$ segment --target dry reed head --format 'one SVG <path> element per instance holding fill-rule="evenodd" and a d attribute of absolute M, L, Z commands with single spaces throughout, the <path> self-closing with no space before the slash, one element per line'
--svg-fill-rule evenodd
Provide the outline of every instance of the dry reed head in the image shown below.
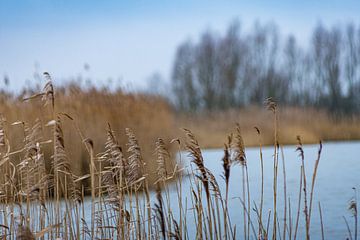
<path fill-rule="evenodd" d="M 167 162 L 170 160 L 170 154 L 166 148 L 165 145 L 164 140 L 160 138 L 158 138 L 156 142 L 156 147 L 155 151 L 157 156 L 157 165 L 158 165 L 157 169 L 157 173 L 158 177 L 157 182 L 161 180 L 162 181 L 166 180 L 167 176 L 166 163 Z"/>
<path fill-rule="evenodd" d="M 6 120 L 2 114 L 0 114 L 0 147 L 4 147 L 6 144 L 6 140 L 5 131 L 4 127 Z"/>
<path fill-rule="evenodd" d="M 87 145 L 88 145 L 90 150 L 93 151 L 94 144 L 92 139 L 88 138 L 84 139 L 83 142 Z"/>
<path fill-rule="evenodd" d="M 119 144 L 111 127 L 109 123 L 108 125 L 107 136 L 107 140 L 105 144 L 105 152 L 99 157 L 109 165 L 104 168 L 106 169 L 101 172 L 101 180 L 102 184 L 106 189 L 107 194 L 106 201 L 110 203 L 117 208 L 119 208 L 121 199 L 122 191 L 119 186 L 125 185 L 125 170 L 126 160 L 123 155 L 122 149 Z"/>
<path fill-rule="evenodd" d="M 55 106 L 54 87 L 53 86 L 51 77 L 49 73 L 48 72 L 44 72 L 43 74 L 47 82 L 44 87 L 41 93 L 38 93 L 26 98 L 23 98 L 23 101 L 25 101 L 41 97 L 42 101 L 44 101 L 45 104 L 43 105 L 47 105 L 50 104 L 52 107 L 53 110 Z"/>
<path fill-rule="evenodd" d="M 192 158 L 192 161 L 197 167 L 201 174 L 196 176 L 203 182 L 204 188 L 208 198 L 209 198 L 210 194 L 209 184 L 208 169 L 205 167 L 203 158 L 200 147 L 195 137 L 191 131 L 187 129 L 184 128 L 183 130 L 187 136 L 185 145 L 187 150 Z"/>
<path fill-rule="evenodd" d="M 142 177 L 142 168 L 144 163 L 142 157 L 141 150 L 136 137 L 132 130 L 130 128 L 125 129 L 128 139 L 127 147 L 128 146 L 127 152 L 131 155 L 129 155 L 127 164 L 128 168 L 126 171 L 127 180 L 130 185 L 140 178 Z"/>
<path fill-rule="evenodd" d="M 119 184 L 122 185 L 125 183 L 124 180 L 126 176 L 125 174 L 126 160 L 124 157 L 122 150 L 110 126 L 110 124 L 108 124 L 107 136 L 107 140 L 105 144 L 105 148 L 106 150 L 102 157 L 108 164 L 109 165 L 109 169 L 104 176 L 104 180 L 107 179 L 111 181 L 104 181 L 106 182 L 103 182 L 109 186 L 116 184 L 115 185 Z M 118 191 L 113 191 L 112 195 Z M 111 191 L 111 189 L 107 190 Z M 116 186 L 113 187 L 117 188 Z"/>
<path fill-rule="evenodd" d="M 54 92 L 54 88 L 53 86 L 51 77 L 49 73 L 48 72 L 44 72 L 44 76 L 47 81 L 47 82 L 44 87 L 43 90 L 42 100 L 45 102 L 45 105 L 50 103 L 53 109 L 54 109 L 55 101 Z"/>
<path fill-rule="evenodd" d="M 232 155 L 233 162 L 238 163 L 242 165 L 246 165 L 246 158 L 245 151 L 245 147 L 241 131 L 240 125 L 237 122 L 236 127 L 236 131 L 234 135 L 234 140 L 232 143 L 232 149 L 233 157 Z"/>
<path fill-rule="evenodd" d="M 322 151 L 322 145 L 323 147 L 322 142 L 320 139 L 319 143 L 318 156 L 320 156 Z"/>
<path fill-rule="evenodd" d="M 207 169 L 207 174 L 210 185 L 210 189 L 214 196 L 219 197 L 217 198 L 221 198 L 221 193 L 220 188 L 216 179 L 212 172 Z"/>
<path fill-rule="evenodd" d="M 122 149 L 119 144 L 109 123 L 108 125 L 107 136 L 107 140 L 105 144 L 106 153 L 106 157 L 107 161 L 112 167 L 116 167 L 116 172 L 123 171 L 124 166 L 125 164 L 125 160 L 123 154 Z"/>
<path fill-rule="evenodd" d="M 200 168 L 203 168 L 203 159 L 200 147 L 197 140 L 196 139 L 192 132 L 188 129 L 183 128 L 184 133 L 185 132 L 187 139 L 185 140 L 187 140 L 185 144 L 187 149 L 192 157 L 193 157 L 193 161 L 195 164 L 200 166 Z"/>
<path fill-rule="evenodd" d="M 259 136 L 261 133 L 260 129 L 256 126 L 254 128 L 256 131 Z"/>
<path fill-rule="evenodd" d="M 296 151 L 298 151 L 300 156 L 301 156 L 302 159 L 304 159 L 304 152 L 302 143 L 301 138 L 299 135 L 296 137 L 298 142 L 298 147 L 297 145 Z"/>
<path fill-rule="evenodd" d="M 357 213 L 358 215 L 357 208 L 357 192 L 355 187 L 353 187 L 354 193 L 354 197 L 350 200 L 349 204 L 348 209 L 355 218 L 357 218 Z"/>
<path fill-rule="evenodd" d="M 264 103 L 267 109 L 273 112 L 274 113 L 276 112 L 277 108 L 277 103 L 272 99 L 274 98 L 271 97 L 267 98 L 264 102 Z"/>
<path fill-rule="evenodd" d="M 352 214 L 353 216 L 357 216 L 357 202 L 353 199 L 351 200 L 350 200 L 349 204 L 348 209 Z"/>
<path fill-rule="evenodd" d="M 229 146 L 228 144 L 224 144 L 224 156 L 222 160 L 223 160 L 223 168 L 224 172 L 223 173 L 223 177 L 225 180 L 226 184 L 228 184 L 229 183 L 230 173 L 231 160 L 230 159 Z"/>

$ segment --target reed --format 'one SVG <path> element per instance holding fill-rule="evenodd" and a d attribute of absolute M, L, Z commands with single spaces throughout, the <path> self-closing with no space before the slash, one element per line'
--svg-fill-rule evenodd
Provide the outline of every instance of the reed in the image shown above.
<path fill-rule="evenodd" d="M 138 131 L 129 127 L 120 135 L 109 122 L 103 132 L 104 142 L 96 143 L 77 119 L 75 115 L 59 111 L 61 103 L 61 94 L 57 96 L 49 74 L 45 73 L 45 77 L 48 81 L 41 93 L 35 93 L 26 99 L 30 103 L 39 104 L 39 119 L 32 124 L 24 121 L 8 122 L 3 115 L 0 119 L 0 169 L 3 174 L 0 178 L 0 234 L 2 239 L 183 239 L 284 239 L 297 239 L 301 227 L 305 227 L 305 235 L 308 240 L 311 236 L 311 228 L 318 227 L 324 240 L 324 224 L 320 202 L 318 203 L 321 226 L 311 226 L 316 178 L 322 151 L 321 141 L 313 170 L 310 186 L 305 169 L 305 157 L 301 138 L 297 137 L 298 143 L 297 150 L 301 158 L 297 209 L 295 220 L 287 186 L 285 158 L 282 148 L 279 127 L 278 106 L 274 100 L 268 99 L 266 105 L 273 115 L 273 130 L 274 152 L 272 169 L 265 169 L 262 151 L 262 133 L 258 127 L 255 127 L 259 145 L 259 187 L 255 189 L 251 188 L 248 165 L 242 128 L 238 123 L 225 140 L 221 166 L 223 173 L 224 189 L 214 173 L 208 169 L 199 143 L 194 133 L 188 129 L 183 129 L 185 137 L 171 140 L 159 137 L 152 142 L 153 150 L 151 155 L 145 155 L 137 135 Z M 67 131 L 72 131 L 81 143 L 82 151 L 87 152 L 86 173 L 76 174 L 72 167 L 74 161 L 78 161 L 68 150 L 74 140 L 66 137 Z M 273 177 L 271 199 L 272 207 L 266 215 L 264 210 L 265 192 L 264 173 L 269 170 Z M 349 210 L 354 218 L 353 234 L 347 220 L 345 220 L 350 239 L 357 239 L 357 193 L 354 189 L 355 198 L 350 202 Z M 12 148 L 11 131 L 21 131 L 22 147 Z M 283 194 L 279 194 L 281 183 L 278 179 L 279 154 L 281 154 L 283 181 Z M 233 186 L 229 180 L 236 174 L 241 175 L 241 181 Z M 189 165 L 183 162 L 182 151 L 187 152 L 191 161 Z M 231 189 L 240 189 L 241 195 L 231 198 Z M 242 214 L 241 220 L 233 217 L 233 212 L 240 210 Z M 253 191 L 260 191 L 260 199 L 254 199 Z M 232 169 L 235 164 L 239 165 L 240 173 Z M 178 148 L 177 156 L 171 146 L 176 144 Z M 52 150 L 51 157 L 43 152 Z M 96 144 L 103 144 L 103 148 L 96 148 Z M 190 185 L 184 185 L 182 181 L 188 181 Z M 230 209 L 235 203 L 238 209 Z M 126 138 L 125 143 L 118 138 Z M 281 199 L 284 203 L 282 207 L 279 203 Z M 51 135 L 46 131 L 52 129 Z"/>

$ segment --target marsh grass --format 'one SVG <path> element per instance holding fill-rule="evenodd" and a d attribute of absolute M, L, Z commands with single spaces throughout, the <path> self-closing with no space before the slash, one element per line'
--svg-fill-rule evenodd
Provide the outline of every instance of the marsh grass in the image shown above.
<path fill-rule="evenodd" d="M 62 87 L 56 87 L 54 91 L 49 84 L 39 91 L 27 90 L 17 96 L 1 92 L 0 97 L 0 113 L 5 122 L 4 129 L 7 138 L 11 146 L 11 153 L 10 157 L 14 164 L 18 164 L 24 143 L 24 136 L 23 123 L 30 128 L 38 121 L 41 127 L 38 134 L 44 141 L 53 140 L 53 125 L 46 126 L 50 121 L 60 119 L 68 158 L 73 160 L 69 162 L 71 169 L 75 175 L 82 176 L 89 172 L 88 158 L 89 154 L 83 142 L 84 138 L 92 139 L 95 153 L 104 152 L 107 137 L 105 133 L 109 123 L 113 131 L 117 133 L 117 142 L 125 149 L 128 140 L 124 129 L 129 128 L 136 135 L 146 163 L 146 167 L 151 173 L 148 177 L 150 182 L 154 182 L 156 178 L 155 170 L 157 168 L 153 154 L 156 138 L 162 137 L 171 153 L 173 150 L 168 142 L 173 138 L 176 127 L 171 106 L 163 98 L 139 93 L 130 93 L 120 89 L 113 90 L 105 89 L 98 89 L 90 87 L 85 89 L 74 83 L 70 83 Z M 45 166 L 47 171 L 52 170 L 50 161 L 54 148 L 52 143 L 44 144 L 40 147 L 46 161 Z M 90 178 L 82 180 L 86 194 L 90 194 Z M 46 74 L 44 78 L 48 84 L 50 75 Z M 84 132 L 82 138 L 78 133 Z M 46 98 L 49 104 L 44 105 Z M 50 99 L 53 91 L 54 99 Z M 127 150 L 123 154 L 127 156 Z"/>
<path fill-rule="evenodd" d="M 184 138 L 169 141 L 159 137 L 154 143 L 155 168 L 149 169 L 137 137 L 131 128 L 125 128 L 126 143 L 119 142 L 117 133 L 109 123 L 104 133 L 103 151 L 98 152 L 93 139 L 87 137 L 86 131 L 82 132 L 75 117 L 58 110 L 58 100 L 49 74 L 44 74 L 48 81 L 42 92 L 31 95 L 26 100 L 38 104 L 38 97 L 52 118 L 46 122 L 37 119 L 32 126 L 25 122 L 8 123 L 3 115 L 0 122 L 0 166 L 2 174 L 0 188 L 0 233 L 2 239 L 173 239 L 297 239 L 300 224 L 305 227 L 305 237 L 310 240 L 310 232 L 316 176 L 320 161 L 322 147 L 321 142 L 310 182 L 305 170 L 305 156 L 300 136 L 297 149 L 300 157 L 298 205 L 293 208 L 287 193 L 285 160 L 279 135 L 278 108 L 275 101 L 268 99 L 266 105 L 273 115 L 273 134 L 274 146 L 273 169 L 264 169 L 262 151 L 262 131 L 256 126 L 254 133 L 258 138 L 259 147 L 260 181 L 260 199 L 252 199 L 250 193 L 259 189 L 250 189 L 249 178 L 249 170 L 246 157 L 245 142 L 240 124 L 236 124 L 224 143 L 224 156 L 219 161 L 219 168 L 222 164 L 225 192 L 221 191 L 218 180 L 206 166 L 200 145 L 192 131 L 184 128 Z M 71 167 L 72 158 L 68 153 L 65 131 L 64 121 L 71 122 L 65 125 L 75 132 L 87 154 L 86 158 L 89 172 L 78 176 Z M 265 215 L 264 210 L 264 171 L 273 172 L 272 195 L 273 207 Z M 229 192 L 233 188 L 241 188 L 241 195 L 235 199 L 242 214 L 243 220 L 238 222 L 229 215 Z M 9 136 L 14 127 L 21 129 L 23 138 L 22 148 L 13 150 Z M 349 232 L 349 238 L 357 239 L 357 202 L 356 197 L 350 203 L 349 209 L 354 217 L 355 232 L 351 233 L 349 222 L 345 219 Z M 281 153 L 283 175 L 283 195 L 278 188 L 279 154 Z M 182 167 L 181 150 L 187 151 L 192 162 L 189 168 Z M 230 179 L 233 174 L 241 175 L 242 179 L 237 186 L 230 186 Z M 321 206 L 319 201 L 321 226 L 312 226 L 320 229 L 324 239 L 324 226 L 322 218 Z M 177 156 L 168 148 L 172 145 L 179 150 L 178 162 L 171 161 Z M 52 157 L 47 157 L 42 150 L 46 147 L 52 149 Z M 52 134 L 50 138 L 42 131 L 46 128 L 51 128 Z M 175 189 L 177 198 L 170 197 L 170 186 Z M 189 189 L 184 189 L 183 178 L 189 179 Z M 19 164 L 13 160 L 14 154 L 20 158 Z M 90 200 L 85 201 L 85 193 L 90 193 Z M 189 197 L 184 198 L 184 191 L 190 192 Z M 303 215 L 304 223 L 299 222 L 301 213 Z M 90 186 L 84 184 L 84 180 L 89 180 Z M 233 164 L 239 164 L 240 168 L 233 168 Z M 189 230 L 194 224 L 195 232 Z M 278 205 L 281 198 L 284 204 Z M 296 215 L 294 222 L 293 217 L 294 211 Z M 47 162 L 51 168 L 46 168 Z M 152 175 L 155 180 L 150 181 Z"/>

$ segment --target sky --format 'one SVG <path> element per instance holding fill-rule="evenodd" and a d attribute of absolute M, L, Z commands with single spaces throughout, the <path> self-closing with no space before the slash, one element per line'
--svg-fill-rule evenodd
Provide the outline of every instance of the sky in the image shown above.
<path fill-rule="evenodd" d="M 148 79 L 155 73 L 159 73 L 166 82 L 170 79 L 172 66 L 177 46 L 185 40 L 197 41 L 202 31 L 209 29 L 222 33 L 234 19 L 239 19 L 245 32 L 257 20 L 263 23 L 276 22 L 282 35 L 294 34 L 300 43 L 306 45 L 313 28 L 320 20 L 324 25 L 342 24 L 352 21 L 360 25 L 360 0 L 325 0 L 309 1 L 280 0 L 276 1 L 260 0 L 245 1 L 237 0 L 192 0 L 172 1 L 154 0 L 150 1 L 140 0 L 93 0 L 81 1 L 59 0 L 0 0 L 0 88 L 4 88 L 3 76 L 7 76 L 10 81 L 9 89 L 16 91 L 35 82 L 34 73 L 50 72 L 56 85 L 67 79 L 80 77 L 93 79 L 93 83 L 100 87 L 111 83 L 136 89 L 148 87 Z M 83 67 L 86 65 L 90 66 L 87 70 Z"/>

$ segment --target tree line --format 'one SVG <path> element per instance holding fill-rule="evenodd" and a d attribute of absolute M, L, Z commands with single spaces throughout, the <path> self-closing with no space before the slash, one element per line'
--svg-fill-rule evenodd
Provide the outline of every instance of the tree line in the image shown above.
<path fill-rule="evenodd" d="M 246 33 L 241 31 L 241 25 L 239 21 L 235 21 L 230 24 L 225 34 L 217 34 L 209 30 L 202 33 L 198 42 L 186 41 L 179 45 L 176 52 L 172 73 L 172 86 L 175 105 L 179 109 L 184 111 L 213 110 L 225 109 L 260 104 L 268 97 L 272 97 L 278 102 L 285 105 L 324 108 L 332 112 L 348 114 L 360 112 L 360 27 L 352 23 L 327 27 L 319 22 L 312 31 L 309 44 L 304 48 L 293 35 L 282 38 L 278 28 L 274 23 L 262 24 L 258 22 Z"/>

